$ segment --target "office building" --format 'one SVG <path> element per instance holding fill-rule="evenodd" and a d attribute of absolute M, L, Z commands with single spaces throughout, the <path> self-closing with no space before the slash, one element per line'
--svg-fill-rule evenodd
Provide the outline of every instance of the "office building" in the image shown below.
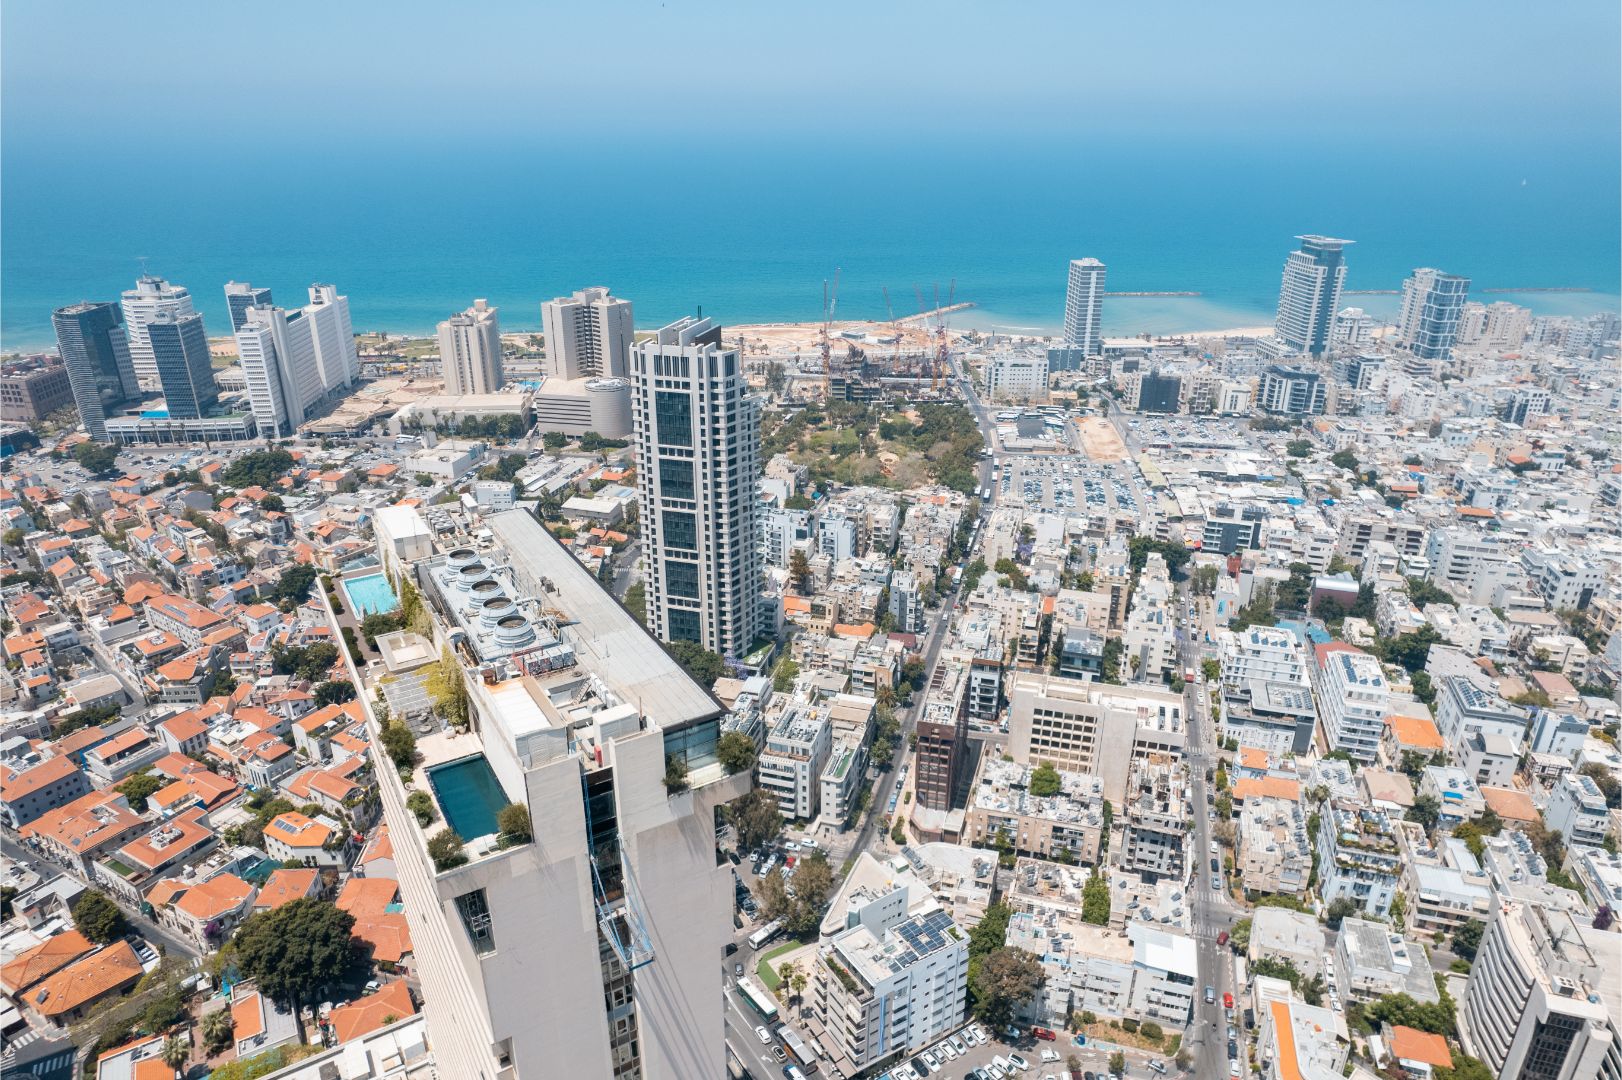
<path fill-rule="evenodd" d="M 562 297 L 541 303 L 541 310 L 548 374 L 568 380 L 602 376 L 622 378 L 628 374 L 630 351 L 634 338 L 632 303 L 611 296 L 607 288 L 595 287 L 577 291 L 571 297 Z"/>
<path fill-rule="evenodd" d="M 1263 506 L 1238 506 L 1224 503 L 1208 514 L 1204 523 L 1202 537 L 1202 550 L 1227 555 L 1243 550 L 1260 548 L 1262 531 L 1267 515 Z"/>
<path fill-rule="evenodd" d="M 1622 1076 L 1622 1039 L 1619 1035 L 1619 1015 L 1622 1011 L 1622 964 L 1614 933 L 1595 930 L 1590 917 L 1531 903 L 1504 900 L 1497 907 L 1480 944 L 1458 1012 L 1461 1044 L 1496 1077 L 1584 1080 Z"/>
<path fill-rule="evenodd" d="M 1064 343 L 1082 350 L 1085 356 L 1096 356 L 1102 352 L 1101 312 L 1105 291 L 1106 265 L 1095 258 L 1072 260 L 1069 265 L 1064 326 Z"/>
<path fill-rule="evenodd" d="M 65 364 L 38 359 L 16 361 L 6 366 L 0 374 L 0 414 L 7 423 L 37 421 L 74 402 L 73 389 Z"/>
<path fill-rule="evenodd" d="M 714 865 L 713 836 L 716 809 L 750 789 L 749 771 L 729 775 L 715 755 L 723 710 L 527 511 L 513 510 L 486 518 L 494 543 L 484 555 L 461 548 L 409 567 L 435 622 L 435 640 L 450 639 L 464 667 L 473 720 L 468 733 L 419 735 L 413 789 L 434 797 L 442 824 L 423 830 L 405 804 L 406 790 L 391 768 L 378 777 L 402 899 L 408 914 L 425 1015 L 440 1075 L 475 1078 L 579 1076 L 668 1080 L 724 1075 L 725 1048 L 721 954 L 732 937 L 730 872 Z M 533 840 L 501 843 L 496 812 L 513 802 L 527 808 Z M 463 838 L 463 859 L 433 860 L 426 842 L 445 827 Z M 370 714 L 371 693 L 359 699 Z"/>
<path fill-rule="evenodd" d="M 1003 761 L 996 754 L 983 754 L 965 806 L 965 825 L 960 842 L 978 847 L 1007 847 L 1019 855 L 1091 865 L 1098 863 L 1104 826 L 1102 781 L 1097 776 L 1059 771 L 1060 790 L 1053 795 L 1033 796 L 1029 785 L 1036 766 Z"/>
<path fill-rule="evenodd" d="M 572 379 L 545 375 L 532 395 L 532 408 L 535 426 L 542 432 L 557 432 L 574 438 L 592 432 L 609 439 L 626 439 L 632 434 L 630 382 L 621 377 L 589 377 Z"/>
<path fill-rule="evenodd" d="M 854 1076 L 880 1060 L 926 1046 L 960 1026 L 965 1019 L 968 966 L 968 938 L 921 880 L 909 871 L 900 872 L 862 852 L 842 895 L 836 898 L 822 924 L 823 935 L 812 970 L 810 1030 L 828 1052 L 839 1075 Z"/>
<path fill-rule="evenodd" d="M 634 348 L 632 364 L 633 425 L 642 521 L 647 549 L 647 614 L 649 627 L 662 641 L 693 640 L 725 656 L 744 657 L 762 631 L 757 482 L 759 474 L 759 407 L 749 394 L 738 352 L 721 346 L 721 328 L 708 319 L 682 318 Z"/>
<path fill-rule="evenodd" d="M 359 373 L 359 362 L 349 315 L 347 296 L 338 295 L 333 285 L 320 284 L 309 287 L 310 304 L 292 311 L 271 307 L 252 307 L 246 310 L 236 337 L 251 409 L 261 432 L 272 438 L 294 435 L 321 400 L 352 385 Z"/>
<path fill-rule="evenodd" d="M 1031 672 L 1016 672 L 1009 685 L 1009 739 L 1006 750 L 1019 764 L 1053 763 L 1056 768 L 1100 776 L 1104 782 L 1104 796 L 1117 806 L 1127 798 L 1129 772 L 1134 761 L 1159 754 L 1180 758 L 1186 741 L 1182 694 L 1144 684 L 1124 687 Z"/>
<path fill-rule="evenodd" d="M 52 318 L 60 355 L 66 368 L 75 404 L 88 434 L 96 441 L 107 441 L 105 421 L 128 402 L 139 399 L 140 389 L 130 357 L 121 308 L 111 303 L 89 301 L 57 309 Z"/>
<path fill-rule="evenodd" d="M 987 399 L 1000 402 L 1043 402 L 1047 401 L 1049 372 L 1047 356 L 1041 352 L 1005 352 L 992 357 L 985 366 Z"/>
<path fill-rule="evenodd" d="M 233 333 L 241 330 L 244 324 L 247 310 L 254 307 L 273 307 L 271 290 L 267 288 L 257 288 L 245 282 L 228 281 L 224 287 Z"/>
<path fill-rule="evenodd" d="M 1311 235 L 1297 236 L 1302 246 L 1289 255 L 1284 267 L 1275 326 L 1275 336 L 1295 352 L 1320 355 L 1327 350 L 1336 314 L 1339 310 L 1346 269 L 1343 249 L 1353 241 Z"/>
<path fill-rule="evenodd" d="M 492 394 L 501 387 L 504 377 L 498 310 L 483 299 L 476 299 L 470 308 L 438 324 L 437 332 L 446 395 Z"/>
<path fill-rule="evenodd" d="M 189 291 L 183 287 L 173 285 L 160 277 L 144 275 L 138 279 L 135 289 L 122 292 L 121 305 L 131 364 L 139 383 L 143 389 L 157 389 L 160 383 L 156 360 L 146 329 L 147 325 L 161 312 L 181 317 L 193 314 L 194 310 Z"/>
<path fill-rule="evenodd" d="M 1270 413 L 1300 416 L 1324 413 L 1327 402 L 1327 384 L 1320 373 L 1277 365 L 1271 365 L 1263 372 L 1258 389 L 1257 404 Z"/>
<path fill-rule="evenodd" d="M 218 401 L 218 388 L 213 375 L 212 362 L 202 318 L 198 313 L 178 315 L 170 311 L 160 311 L 149 319 L 143 329 L 155 365 L 168 417 L 181 420 L 201 419 Z"/>
<path fill-rule="evenodd" d="M 1141 375 L 1138 386 L 1138 411 L 1173 414 L 1179 411 L 1181 398 L 1182 382 L 1176 375 L 1166 373 Z"/>
<path fill-rule="evenodd" d="M 1471 280 L 1430 268 L 1415 269 L 1402 285 L 1402 298 L 1397 328 L 1399 342 L 1420 359 L 1447 361 L 1458 338 L 1461 318 Z"/>
<path fill-rule="evenodd" d="M 967 747 L 970 665 L 943 657 L 935 666 L 916 728 L 915 773 L 916 804 L 919 809 L 942 814 L 949 813 L 958 802 L 960 789 L 964 786 L 969 758 Z"/>
<path fill-rule="evenodd" d="M 1356 761 L 1365 765 L 1374 763 L 1388 713 L 1389 691 L 1379 660 L 1365 653 L 1348 648 L 1321 653 L 1317 673 L 1317 696 L 1327 742 L 1331 750 L 1344 750 Z"/>

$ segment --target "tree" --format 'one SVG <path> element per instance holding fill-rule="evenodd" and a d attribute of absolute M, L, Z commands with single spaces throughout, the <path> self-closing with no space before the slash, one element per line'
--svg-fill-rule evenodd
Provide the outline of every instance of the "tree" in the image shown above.
<path fill-rule="evenodd" d="M 532 838 L 532 826 L 528 807 L 521 803 L 509 803 L 497 812 L 497 825 L 503 845 L 523 843 L 528 843 Z"/>
<path fill-rule="evenodd" d="M 1588 762 L 1579 767 L 1578 774 L 1592 779 L 1601 792 L 1609 808 L 1616 809 L 1622 806 L 1622 784 L 1603 762 Z"/>
<path fill-rule="evenodd" d="M 1451 1036 L 1455 1031 L 1455 1006 L 1445 987 L 1439 987 L 1441 998 L 1435 1003 L 1422 1003 L 1405 993 L 1383 996 L 1365 1006 L 1363 1012 L 1364 1017 L 1375 1024 L 1386 1023 L 1405 1026 L 1440 1035 Z"/>
<path fill-rule="evenodd" d="M 234 1033 L 230 1009 L 222 1008 L 206 1014 L 202 1020 L 201 1029 L 205 1050 L 211 1055 L 220 1053 L 234 1041 Z"/>
<path fill-rule="evenodd" d="M 1187 1049 L 1179 1048 L 1175 1056 L 1174 1061 L 1177 1068 L 1181 1071 L 1185 1072 L 1189 1071 L 1192 1065 L 1193 1059 L 1191 1054 Z"/>
<path fill-rule="evenodd" d="M 684 640 L 678 640 L 668 644 L 669 651 L 686 672 L 707 691 L 726 673 L 725 663 L 719 655 L 695 642 Z"/>
<path fill-rule="evenodd" d="M 1310 456 L 1312 451 L 1312 442 L 1307 439 L 1293 439 L 1286 444 L 1286 453 L 1292 458 L 1305 458 Z"/>
<path fill-rule="evenodd" d="M 796 591 L 803 596 L 809 594 L 811 569 L 808 558 L 803 549 L 795 548 L 790 552 L 788 569 L 790 578 Z"/>
<path fill-rule="evenodd" d="M 1359 462 L 1352 450 L 1346 449 L 1333 454 L 1330 459 L 1331 463 L 1342 469 L 1354 472 L 1358 470 Z"/>
<path fill-rule="evenodd" d="M 639 580 L 635 582 L 628 588 L 623 601 L 625 607 L 635 618 L 639 624 L 646 625 L 646 610 L 645 583 Z"/>
<path fill-rule="evenodd" d="M 734 801 L 725 810 L 726 818 L 737 832 L 739 849 L 743 851 L 754 850 L 774 841 L 782 832 L 783 822 L 776 800 L 757 787 Z"/>
<path fill-rule="evenodd" d="M 803 992 L 809 984 L 809 976 L 796 965 L 791 965 L 791 971 L 786 981 L 792 993 L 794 1000 L 798 1001 L 803 1000 Z"/>
<path fill-rule="evenodd" d="M 168 1067 L 178 1070 L 190 1060 L 191 1054 L 191 1048 L 185 1039 L 177 1035 L 166 1038 L 161 1049 L 161 1058 Z"/>
<path fill-rule="evenodd" d="M 1244 918 L 1235 922 L 1230 930 L 1229 945 L 1236 952 L 1247 952 L 1252 929 L 1252 919 Z"/>
<path fill-rule="evenodd" d="M 1405 814 L 1405 820 L 1420 823 L 1427 833 L 1434 829 L 1439 821 L 1440 811 L 1440 801 L 1433 796 L 1425 795 L 1416 796 L 1414 803 Z"/>
<path fill-rule="evenodd" d="M 556 450 L 560 449 L 566 445 L 568 441 L 567 437 L 561 433 L 556 431 L 547 431 L 542 435 L 543 446 L 549 450 Z"/>
<path fill-rule="evenodd" d="M 1011 587 L 1017 590 L 1024 590 L 1028 588 L 1028 580 L 1024 570 L 1011 560 L 1005 557 L 997 560 L 993 567 L 996 572 L 1007 577 Z"/>
<path fill-rule="evenodd" d="M 964 570 L 961 580 L 961 588 L 965 593 L 973 591 L 977 586 L 982 576 L 986 573 L 988 568 L 983 558 L 977 556 Z"/>
<path fill-rule="evenodd" d="M 3 534 L 0 534 L 0 541 L 7 547 L 19 547 L 25 537 L 25 533 L 23 529 L 19 527 L 13 527 L 5 530 Z"/>
<path fill-rule="evenodd" d="M 666 771 L 663 778 L 663 782 L 668 794 L 677 794 L 686 790 L 690 787 L 689 776 L 690 769 L 684 757 L 673 754 L 666 754 Z"/>
<path fill-rule="evenodd" d="M 1496 1080 L 1494 1073 L 1481 1061 L 1458 1050 L 1454 1050 L 1451 1055 L 1453 1064 L 1451 1068 L 1439 1067 L 1434 1070 L 1435 1080 Z"/>
<path fill-rule="evenodd" d="M 438 816 L 433 798 L 425 791 L 419 789 L 411 792 L 406 798 L 406 807 L 416 818 L 418 825 L 425 828 Z"/>
<path fill-rule="evenodd" d="M 122 936 L 129 928 L 123 912 L 105 893 L 95 889 L 88 889 L 71 909 L 76 929 L 88 939 L 98 944 L 106 944 Z"/>
<path fill-rule="evenodd" d="M 289 472 L 296 462 L 291 453 L 280 449 L 267 449 L 246 454 L 236 460 L 221 475 L 222 483 L 234 488 L 268 485 Z"/>
<path fill-rule="evenodd" d="M 74 446 L 73 454 L 74 460 L 88 472 L 94 475 L 111 471 L 116 463 L 119 447 L 112 444 L 104 444 L 86 441 Z"/>
<path fill-rule="evenodd" d="M 357 696 L 353 683 L 348 680 L 329 680 L 315 686 L 312 695 L 315 705 L 319 708 L 334 704 L 343 704 L 353 700 Z"/>
<path fill-rule="evenodd" d="M 1484 934 L 1485 926 L 1479 919 L 1468 919 L 1455 930 L 1451 942 L 1451 952 L 1467 960 L 1474 960 Z"/>
<path fill-rule="evenodd" d="M 1085 885 L 1083 891 L 1083 905 L 1082 920 L 1095 925 L 1107 925 L 1110 917 L 1110 895 L 1107 881 L 1099 870 L 1095 868 L 1094 872 Z"/>
<path fill-rule="evenodd" d="M 1443 642 L 1442 637 L 1434 627 L 1427 624 L 1415 631 L 1394 638 L 1377 642 L 1375 651 L 1385 661 L 1399 665 L 1409 672 L 1414 673 L 1424 669 L 1431 646 Z"/>
<path fill-rule="evenodd" d="M 999 1030 L 1010 1024 L 1026 1004 L 1033 1000 L 1045 984 L 1045 973 L 1039 958 L 1024 949 L 1009 947 L 996 950 L 978 960 L 972 983 L 976 1015 Z"/>
<path fill-rule="evenodd" d="M 436 834 L 428 841 L 427 848 L 437 871 L 444 871 L 465 864 L 467 860 L 462 839 L 448 827 Z"/>
<path fill-rule="evenodd" d="M 425 687 L 436 713 L 457 728 L 467 728 L 470 722 L 470 698 L 461 666 L 450 646 L 446 644 L 443 648 L 440 660 L 425 682 Z"/>
<path fill-rule="evenodd" d="M 1326 923 L 1331 930 L 1339 930 L 1343 919 L 1348 916 L 1356 916 L 1360 910 L 1359 906 L 1351 899 L 1342 897 L 1330 903 L 1326 911 Z"/>
<path fill-rule="evenodd" d="M 397 767 L 410 767 L 416 763 L 416 741 L 415 736 L 407 725 L 396 720 L 388 723 L 381 730 L 380 740 L 386 753 Z"/>
<path fill-rule="evenodd" d="M 800 671 L 798 663 L 785 655 L 776 664 L 773 671 L 773 687 L 775 693 L 786 693 L 792 689 Z"/>
<path fill-rule="evenodd" d="M 1209 683 L 1216 683 L 1221 678 L 1221 669 L 1220 662 L 1212 658 L 1204 658 L 1201 663 L 1201 668 L 1205 681 Z"/>
<path fill-rule="evenodd" d="M 1060 775 L 1051 762 L 1043 761 L 1030 774 L 1028 789 L 1030 795 L 1041 798 L 1047 798 L 1057 795 L 1063 789 Z"/>
<path fill-rule="evenodd" d="M 131 809 L 137 813 L 144 813 L 147 808 L 147 798 L 171 782 L 165 777 L 143 769 L 116 786 L 115 790 L 125 795 Z"/>
<path fill-rule="evenodd" d="M 756 757 L 756 748 L 753 740 L 741 732 L 731 731 L 723 734 L 717 742 L 717 757 L 729 774 L 746 771 L 753 767 Z"/>
<path fill-rule="evenodd" d="M 286 567 L 270 595 L 285 607 L 301 604 L 308 598 L 310 590 L 318 575 L 318 571 L 313 565 L 300 563 Z"/>
<path fill-rule="evenodd" d="M 358 958 L 358 944 L 351 934 L 356 918 L 329 901 L 301 897 L 274 909 L 253 914 L 243 922 L 232 942 L 237 964 L 243 975 L 256 981 L 259 991 L 296 1011 L 301 1004 L 317 999 L 326 989 L 342 980 Z"/>
<path fill-rule="evenodd" d="M 1124 1053 L 1120 1051 L 1116 1051 L 1111 1054 L 1108 1063 L 1108 1067 L 1111 1074 L 1117 1076 L 1121 1076 L 1125 1074 L 1126 1064 Z"/>
<path fill-rule="evenodd" d="M 825 854 L 819 851 L 800 858 L 796 865 L 792 880 L 795 902 L 794 916 L 786 925 L 791 933 L 801 934 L 814 929 L 826 911 L 827 902 L 835 884 L 833 870 Z"/>
<path fill-rule="evenodd" d="M 267 495 L 260 499 L 258 504 L 260 509 L 267 512 L 285 512 L 285 505 L 280 496 L 273 493 Z"/>

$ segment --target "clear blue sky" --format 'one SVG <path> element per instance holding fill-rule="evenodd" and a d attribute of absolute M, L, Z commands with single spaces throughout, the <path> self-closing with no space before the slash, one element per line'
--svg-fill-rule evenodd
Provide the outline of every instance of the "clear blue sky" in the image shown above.
<path fill-rule="evenodd" d="M 478 153 L 472 138 L 458 145 L 453 125 L 519 139 L 547 128 L 551 113 L 573 128 L 639 138 L 692 137 L 698 145 L 742 150 L 732 139 L 812 137 L 807 153 L 838 153 L 838 138 L 1017 140 L 1024 145 L 1144 132 L 1150 138 L 1208 137 L 1328 143 L 1369 150 L 1419 139 L 1500 139 L 1510 155 L 1521 141 L 1618 140 L 1619 16 L 1616 0 L 1579 0 L 1543 5 L 1476 0 L 1316 3 L 882 2 L 718 3 L 648 0 L 561 4 L 321 2 L 226 3 L 179 0 L 156 4 L 6 0 L 0 7 L 0 116 L 10 148 L 43 141 L 195 137 L 194 146 L 214 148 L 251 137 L 260 123 L 302 133 L 312 148 L 335 134 L 354 145 L 435 140 L 447 154 Z"/>

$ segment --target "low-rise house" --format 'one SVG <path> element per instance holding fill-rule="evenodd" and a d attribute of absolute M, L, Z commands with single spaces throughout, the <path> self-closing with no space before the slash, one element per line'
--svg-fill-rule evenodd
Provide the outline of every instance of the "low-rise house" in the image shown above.
<path fill-rule="evenodd" d="M 210 949 L 223 942 L 252 911 L 257 889 L 234 874 L 221 873 L 196 884 L 174 879 L 160 882 L 149 899 L 163 921 L 185 935 L 201 949 Z"/>
<path fill-rule="evenodd" d="M 280 868 L 272 872 L 258 892 L 253 904 L 253 912 L 274 910 L 294 900 L 306 898 L 317 898 L 322 890 L 320 872 L 312 868 L 298 869 Z"/>
<path fill-rule="evenodd" d="M 1336 940 L 1334 956 L 1337 977 L 1334 984 L 1342 994 L 1356 1001 L 1368 1002 L 1389 994 L 1405 993 L 1421 1002 L 1438 1002 L 1440 997 L 1424 946 L 1407 941 L 1401 933 L 1388 925 L 1348 916 L 1343 922 Z"/>
<path fill-rule="evenodd" d="M 57 756 L 34 764 L 15 767 L 10 764 L 0 765 L 0 818 L 9 828 L 19 829 L 35 820 L 48 811 L 65 805 L 88 793 L 92 789 L 88 779 L 69 756 Z"/>
<path fill-rule="evenodd" d="M 306 867 L 341 867 L 346 864 L 348 852 L 347 838 L 335 828 L 295 811 L 288 811 L 271 820 L 265 827 L 264 838 L 266 849 L 271 856 L 284 863 L 294 860 Z"/>
<path fill-rule="evenodd" d="M 252 987 L 239 987 L 233 991 L 231 1009 L 234 1047 L 238 1058 L 250 1057 L 297 1041 L 299 1036 L 297 1020 L 289 1010 L 267 998 Z"/>
<path fill-rule="evenodd" d="M 134 985 L 144 972 L 133 948 L 127 941 L 119 940 L 73 962 L 37 984 L 23 995 L 22 1006 L 57 1028 L 66 1027 L 85 1017 L 96 1004 Z"/>
<path fill-rule="evenodd" d="M 202 822 L 203 810 L 194 808 L 158 824 L 97 863 L 93 869 L 95 878 L 111 892 L 132 905 L 139 904 L 145 894 L 163 877 L 199 860 L 218 845 L 219 839 L 216 833 Z"/>
<path fill-rule="evenodd" d="M 149 827 L 149 821 L 131 810 L 125 795 L 113 790 L 103 790 L 85 795 L 40 817 L 22 830 L 23 837 L 35 843 L 51 857 L 68 866 L 87 879 L 91 878 L 95 861 L 144 833 Z"/>
<path fill-rule="evenodd" d="M 66 930 L 18 953 L 0 968 L 0 988 L 7 996 L 18 999 L 34 986 L 95 950 L 96 946 L 76 930 Z"/>

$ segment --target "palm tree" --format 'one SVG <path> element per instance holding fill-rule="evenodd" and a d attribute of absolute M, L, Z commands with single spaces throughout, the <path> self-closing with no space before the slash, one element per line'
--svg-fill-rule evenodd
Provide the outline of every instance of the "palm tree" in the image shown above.
<path fill-rule="evenodd" d="M 780 983 L 788 997 L 792 1000 L 795 978 L 799 975 L 798 966 L 792 962 L 786 962 L 778 968 Z"/>
<path fill-rule="evenodd" d="M 184 1066 L 191 1058 L 191 1048 L 188 1042 L 176 1034 L 166 1039 L 162 1047 L 161 1056 L 165 1064 L 172 1068 L 177 1070 Z"/>
<path fill-rule="evenodd" d="M 795 966 L 789 979 L 795 1002 L 803 1003 L 803 991 L 808 986 L 809 980 L 807 974 Z"/>

